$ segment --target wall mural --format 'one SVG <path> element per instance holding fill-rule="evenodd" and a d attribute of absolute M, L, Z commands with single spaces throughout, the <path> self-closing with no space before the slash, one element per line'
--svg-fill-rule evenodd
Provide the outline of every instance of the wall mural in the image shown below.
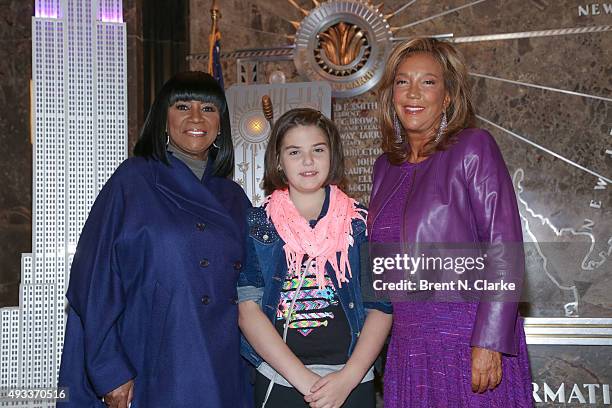
<path fill-rule="evenodd" d="M 388 1 L 378 4 L 364 0 L 295 1 L 275 2 L 286 11 L 274 15 L 287 20 L 287 32 L 294 44 L 230 52 L 223 57 L 236 64 L 237 81 L 244 84 L 266 82 L 264 73 L 271 62 L 292 81 L 327 81 L 331 86 L 333 119 L 342 132 L 351 184 L 348 192 L 365 203 L 369 200 L 371 165 L 380 153 L 375 90 L 392 44 L 422 34 L 455 43 L 467 57 L 479 126 L 489 130 L 500 145 L 513 179 L 524 227 L 528 264 L 528 273 L 522 313 L 528 317 L 526 324 L 534 382 L 534 400 L 539 407 L 554 403 L 609 405 L 612 370 L 609 363 L 612 350 L 612 202 L 610 191 L 612 180 L 612 70 L 612 3 L 537 0 L 417 1 Z M 201 57 L 192 54 L 194 64 Z"/>

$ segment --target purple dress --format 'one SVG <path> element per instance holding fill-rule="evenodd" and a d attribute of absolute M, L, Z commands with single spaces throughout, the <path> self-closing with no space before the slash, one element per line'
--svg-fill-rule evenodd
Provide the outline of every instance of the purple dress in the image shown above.
<path fill-rule="evenodd" d="M 522 320 L 517 316 L 517 302 L 394 302 L 393 325 L 384 376 L 384 408 L 428 407 L 487 407 L 532 407 L 531 378 Z M 383 154 L 374 166 L 373 187 L 368 223 L 371 243 L 424 242 L 522 242 L 521 225 L 512 184 L 500 152 L 491 135 L 481 129 L 467 129 L 457 134 L 457 143 L 445 151 L 436 153 L 418 164 L 405 163 L 400 166 L 392 166 Z M 494 390 L 479 394 L 471 392 L 471 345 L 502 352 L 502 381 Z M 505 263 L 493 264 L 495 270 L 503 270 Z"/>

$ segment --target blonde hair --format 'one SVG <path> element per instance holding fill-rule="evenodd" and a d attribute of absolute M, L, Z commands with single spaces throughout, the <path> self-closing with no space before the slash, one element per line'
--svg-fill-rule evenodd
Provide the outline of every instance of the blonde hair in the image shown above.
<path fill-rule="evenodd" d="M 393 94 L 393 89 L 398 67 L 406 58 L 416 53 L 426 53 L 432 56 L 440 65 L 443 71 L 444 85 L 450 100 L 447 110 L 448 126 L 439 142 L 435 143 L 433 139 L 425 145 L 419 156 L 427 156 L 438 150 L 444 150 L 454 142 L 453 136 L 461 130 L 472 125 L 474 118 L 474 112 L 472 104 L 467 69 L 462 55 L 452 44 L 431 38 L 416 38 L 396 45 L 388 59 L 378 93 L 379 97 L 379 120 L 382 136 L 382 149 L 388 156 L 390 163 L 399 164 L 407 160 L 410 153 L 408 142 L 397 143 L 393 122 L 394 115 Z"/>

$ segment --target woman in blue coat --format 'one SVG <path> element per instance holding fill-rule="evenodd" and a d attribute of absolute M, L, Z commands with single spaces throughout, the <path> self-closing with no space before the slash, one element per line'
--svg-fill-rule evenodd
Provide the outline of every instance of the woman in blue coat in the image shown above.
<path fill-rule="evenodd" d="M 243 260 L 243 238 L 245 234 L 245 213 L 250 204 L 242 189 L 228 177 L 234 165 L 228 108 L 223 90 L 210 75 L 198 72 L 186 72 L 175 76 L 166 83 L 155 100 L 134 151 L 135 156 L 122 163 L 100 192 L 82 232 L 72 265 L 67 297 L 70 305 L 58 385 L 69 388 L 69 402 L 57 406 L 134 408 L 223 407 L 242 407 L 244 383 L 240 359 L 236 284 Z"/>

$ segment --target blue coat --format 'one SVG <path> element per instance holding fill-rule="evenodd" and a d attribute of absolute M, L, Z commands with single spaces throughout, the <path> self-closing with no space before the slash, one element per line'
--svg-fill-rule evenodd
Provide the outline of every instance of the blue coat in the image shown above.
<path fill-rule="evenodd" d="M 73 262 L 67 296 L 70 305 L 58 385 L 69 388 L 70 401 L 57 407 L 104 407 L 99 398 L 133 377 L 135 381 L 132 408 L 177 407 L 240 407 L 245 396 L 240 354 L 236 284 L 244 257 L 245 213 L 250 204 L 242 189 L 231 180 L 210 176 L 210 165 L 201 182 L 180 160 L 169 155 L 170 165 L 138 157 L 125 160 L 100 192 L 82 232 Z"/>

